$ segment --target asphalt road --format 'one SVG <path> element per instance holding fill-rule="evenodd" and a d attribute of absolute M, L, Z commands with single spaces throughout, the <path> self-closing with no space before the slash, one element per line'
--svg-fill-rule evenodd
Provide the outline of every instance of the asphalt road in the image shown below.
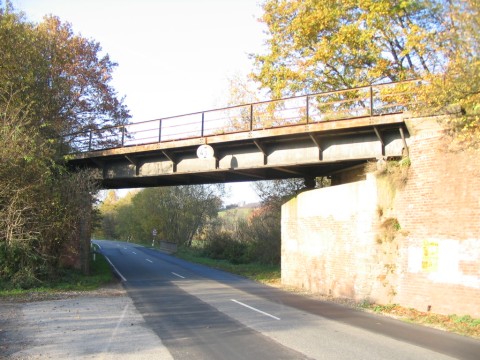
<path fill-rule="evenodd" d="M 408 324 L 389 318 L 351 309 L 335 304 L 311 299 L 258 284 L 238 276 L 187 262 L 165 254 L 133 244 L 109 241 L 95 241 L 114 267 L 138 310 L 143 316 L 148 327 L 155 332 L 174 359 L 394 359 L 480 359 L 480 341 L 424 327 Z"/>

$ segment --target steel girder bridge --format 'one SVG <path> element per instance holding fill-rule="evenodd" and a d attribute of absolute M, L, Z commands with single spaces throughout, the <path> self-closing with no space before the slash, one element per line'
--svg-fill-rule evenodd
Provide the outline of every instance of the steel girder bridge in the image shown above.
<path fill-rule="evenodd" d="M 408 154 L 408 130 L 405 122 L 411 104 L 415 102 L 415 94 L 421 84 L 417 81 L 408 81 L 279 99 L 199 112 L 106 128 L 90 130 L 68 134 L 63 137 L 63 143 L 70 155 L 69 166 L 76 168 L 94 168 L 99 170 L 99 177 L 102 187 L 111 189 L 192 184 L 219 183 L 291 178 L 311 179 L 321 176 L 331 176 L 380 158 L 398 158 Z"/>

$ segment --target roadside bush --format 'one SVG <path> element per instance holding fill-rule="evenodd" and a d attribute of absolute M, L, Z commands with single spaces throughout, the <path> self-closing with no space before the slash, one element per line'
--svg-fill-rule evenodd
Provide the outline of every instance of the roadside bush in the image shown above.
<path fill-rule="evenodd" d="M 212 230 L 206 236 L 204 241 L 204 245 L 202 251 L 202 255 L 214 259 L 223 259 L 224 251 L 225 253 L 225 248 L 232 240 L 230 233 L 224 231 L 220 231 Z"/>
<path fill-rule="evenodd" d="M 39 279 L 36 278 L 32 268 L 24 268 L 15 273 L 11 280 L 12 284 L 13 287 L 19 289 L 27 289 L 32 288 L 39 285 L 41 283 Z"/>
<path fill-rule="evenodd" d="M 227 260 L 234 264 L 238 264 L 248 262 L 245 256 L 247 249 L 246 244 L 240 242 L 234 238 L 234 234 L 223 230 L 214 230 L 212 229 L 206 237 L 205 244 L 202 251 L 202 255 L 214 259 L 218 259 Z"/>
<path fill-rule="evenodd" d="M 226 260 L 234 264 L 259 263 L 259 264 L 278 265 L 280 262 L 281 244 L 280 223 L 280 210 L 276 207 L 267 207 L 255 210 L 248 220 L 241 219 L 237 219 L 235 227 L 237 231 L 227 231 L 219 227 L 213 227 L 204 235 L 203 246 L 201 252 L 202 256 L 208 257 L 214 259 Z"/>
<path fill-rule="evenodd" d="M 30 248 L 34 246 L 29 241 L 20 245 L 15 243 L 8 247 L 3 241 L 0 245 L 0 289 L 6 286 L 10 288 L 25 289 L 38 285 L 42 282 L 38 279 L 47 275 L 44 262 L 41 256 L 30 251 Z"/>
<path fill-rule="evenodd" d="M 249 262 L 255 262 L 273 265 L 280 263 L 281 249 L 281 233 L 280 224 L 281 220 L 280 209 L 272 206 L 267 206 L 252 214 L 251 218 L 247 221 L 240 221 L 236 235 L 241 243 L 248 244 L 247 248 L 248 250 L 246 256 Z"/>

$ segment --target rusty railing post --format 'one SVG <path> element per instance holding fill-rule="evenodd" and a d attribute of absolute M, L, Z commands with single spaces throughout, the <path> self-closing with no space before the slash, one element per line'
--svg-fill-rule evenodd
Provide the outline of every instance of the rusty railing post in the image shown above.
<path fill-rule="evenodd" d="M 306 124 L 309 124 L 309 97 L 307 94 L 306 99 Z"/>
<path fill-rule="evenodd" d="M 89 135 L 89 140 L 88 151 L 91 151 L 92 147 L 92 140 L 93 132 L 91 129 Z"/>
<path fill-rule="evenodd" d="M 159 119 L 159 127 L 158 138 L 158 142 L 161 142 L 162 128 L 162 119 Z"/>
<path fill-rule="evenodd" d="M 253 131 L 253 104 L 250 104 L 250 119 L 249 130 L 252 131 Z"/>
<path fill-rule="evenodd" d="M 373 100 L 373 88 L 374 87 L 370 86 L 370 116 L 373 116 L 374 109 Z"/>

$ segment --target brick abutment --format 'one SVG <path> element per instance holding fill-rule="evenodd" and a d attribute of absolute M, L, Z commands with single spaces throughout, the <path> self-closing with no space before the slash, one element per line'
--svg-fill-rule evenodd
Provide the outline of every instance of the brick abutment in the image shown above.
<path fill-rule="evenodd" d="M 327 295 L 350 298 L 360 302 L 365 300 L 382 304 L 395 303 L 420 310 L 444 314 L 467 314 L 480 318 L 480 153 L 473 150 L 451 150 L 450 140 L 435 118 L 409 120 L 410 137 L 408 141 L 410 157 L 408 165 L 402 169 L 404 178 L 369 172 L 364 180 L 303 192 L 282 207 L 282 282 L 286 285 L 298 287 Z"/>

